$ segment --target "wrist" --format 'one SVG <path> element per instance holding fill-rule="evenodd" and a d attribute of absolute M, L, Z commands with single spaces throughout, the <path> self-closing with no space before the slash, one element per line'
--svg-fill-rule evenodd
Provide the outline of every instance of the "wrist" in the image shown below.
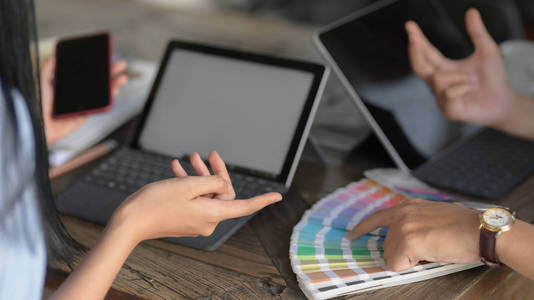
<path fill-rule="evenodd" d="M 510 103 L 509 112 L 504 119 L 495 127 L 509 134 L 529 139 L 534 139 L 534 121 L 531 117 L 534 113 L 534 99 L 521 94 L 515 91 L 511 91 L 509 98 L 511 99 Z"/>
<path fill-rule="evenodd" d="M 111 233 L 109 234 L 120 236 L 126 245 L 132 249 L 136 247 L 136 246 L 145 239 L 142 237 L 141 230 L 137 229 L 137 224 L 134 219 L 127 206 L 121 205 L 114 213 L 107 226 L 106 227 L 106 233 Z"/>
<path fill-rule="evenodd" d="M 501 257 L 503 253 L 502 249 L 503 245 L 508 245 L 507 238 L 510 238 L 510 232 L 515 226 L 516 220 L 515 213 L 509 209 L 501 207 L 495 207 L 486 210 L 479 215 L 480 221 L 480 238 L 479 242 L 481 259 L 486 265 L 494 266 L 504 262 Z M 502 248 L 498 250 L 498 246 Z"/>
<path fill-rule="evenodd" d="M 500 262 L 504 264 L 508 264 L 509 258 L 510 256 L 508 252 L 510 248 L 509 246 L 513 244 L 518 239 L 515 237 L 517 234 L 525 224 L 525 223 L 519 220 L 517 220 L 509 231 L 503 232 L 497 237 L 496 244 L 496 254 Z"/>

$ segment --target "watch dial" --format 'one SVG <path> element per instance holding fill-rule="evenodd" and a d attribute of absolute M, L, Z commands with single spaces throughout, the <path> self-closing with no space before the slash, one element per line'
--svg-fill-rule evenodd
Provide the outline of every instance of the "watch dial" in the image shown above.
<path fill-rule="evenodd" d="M 501 209 L 490 209 L 483 214 L 484 221 L 488 224 L 494 227 L 501 227 L 506 226 L 511 224 L 512 220 L 510 213 L 505 210 Z"/>

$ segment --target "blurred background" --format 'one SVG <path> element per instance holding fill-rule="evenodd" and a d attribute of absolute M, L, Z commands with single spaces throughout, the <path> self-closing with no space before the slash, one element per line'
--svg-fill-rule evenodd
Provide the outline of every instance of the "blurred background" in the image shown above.
<path fill-rule="evenodd" d="M 116 52 L 120 58 L 158 61 L 169 39 L 176 38 L 314 61 L 323 61 L 311 42 L 313 33 L 322 26 L 369 4 L 375 0 L 157 0 L 36 0 L 36 6 L 39 37 L 43 40 L 93 31 L 106 30 L 112 33 Z M 358 153 L 358 147 L 371 134 L 367 124 L 334 75 L 332 74 L 313 125 L 311 137 L 326 164 L 337 164 L 353 160 L 354 153 Z M 472 6 L 479 8 L 492 35 L 499 42 L 512 39 L 534 39 L 534 0 L 421 0 L 422 5 L 436 5 L 443 9 L 459 27 L 463 27 L 463 15 L 466 9 Z"/>

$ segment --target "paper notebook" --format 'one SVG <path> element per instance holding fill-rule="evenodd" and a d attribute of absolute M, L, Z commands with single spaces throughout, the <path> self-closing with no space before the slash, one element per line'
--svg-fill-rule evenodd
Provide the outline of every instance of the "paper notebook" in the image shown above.
<path fill-rule="evenodd" d="M 469 264 L 456 264 L 431 262 L 419 264 L 413 268 L 402 272 L 392 272 L 387 269 L 383 256 L 383 242 L 388 228 L 382 228 L 353 241 L 344 238 L 346 233 L 362 220 L 376 211 L 393 206 L 411 197 L 416 197 L 436 201 L 456 201 L 453 197 L 431 189 L 421 183 L 398 186 L 394 186 L 400 177 L 375 171 L 367 176 L 381 179 L 385 186 L 374 180 L 364 179 L 339 189 L 317 202 L 312 208 L 305 212 L 300 222 L 295 226 L 291 237 L 289 254 L 293 270 L 296 274 L 300 287 L 309 299 L 326 299 L 346 294 L 361 292 L 424 280 L 483 265 L 481 263 Z M 469 202 L 468 206 L 472 207 L 479 203 Z"/>

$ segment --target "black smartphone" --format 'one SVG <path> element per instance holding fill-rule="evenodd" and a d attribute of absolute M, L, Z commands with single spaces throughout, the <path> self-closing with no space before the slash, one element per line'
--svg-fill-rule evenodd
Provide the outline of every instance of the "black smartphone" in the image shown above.
<path fill-rule="evenodd" d="M 66 118 L 82 114 L 86 114 L 100 112 L 110 109 L 112 105 L 111 84 L 111 65 L 112 41 L 109 33 L 98 33 L 81 36 L 62 39 L 58 42 L 56 47 L 55 88 L 53 111 L 53 118 Z"/>

